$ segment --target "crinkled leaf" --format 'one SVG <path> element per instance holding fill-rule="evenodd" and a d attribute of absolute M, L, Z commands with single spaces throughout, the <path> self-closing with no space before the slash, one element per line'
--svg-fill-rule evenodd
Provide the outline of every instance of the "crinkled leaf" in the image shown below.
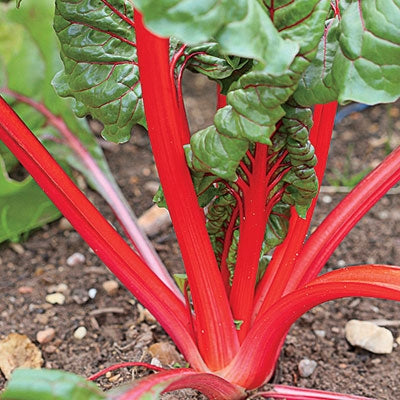
<path fill-rule="evenodd" d="M 108 398 L 105 394 L 100 391 L 94 383 L 88 381 L 84 378 L 77 375 L 62 371 L 41 369 L 17 369 L 12 375 L 11 379 L 7 385 L 6 389 L 0 396 L 2 400 L 99 400 Z"/>
<path fill-rule="evenodd" d="M 281 145 L 284 134 L 286 137 L 286 145 L 284 148 L 288 151 L 287 161 L 291 166 L 289 172 L 283 177 L 283 181 L 287 184 L 282 200 L 285 204 L 294 205 L 299 216 L 304 218 L 313 198 L 317 195 L 318 187 L 318 183 L 314 168 L 317 162 L 313 147 L 309 139 L 309 134 L 312 124 L 312 111 L 308 108 L 302 108 L 292 104 L 287 103 L 284 107 L 285 113 L 282 123 L 277 133 L 276 141 Z"/>
<path fill-rule="evenodd" d="M 62 215 L 30 176 L 21 182 L 15 181 L 9 178 L 4 163 L 0 156 L 0 243 L 6 240 L 18 241 L 21 235 L 52 221 L 58 218 Z"/>
<path fill-rule="evenodd" d="M 220 47 L 217 43 L 211 42 L 213 43 L 207 43 L 197 46 L 190 47 L 185 51 L 185 55 L 190 58 L 188 65 L 189 69 L 195 72 L 198 72 L 217 82 L 220 85 L 222 94 L 226 94 L 232 83 L 251 68 L 253 63 L 252 60 L 240 57 L 232 56 L 228 56 L 223 53 Z"/>
<path fill-rule="evenodd" d="M 298 102 L 305 105 L 328 102 L 337 99 L 342 103 L 352 101 L 370 104 L 395 101 L 399 97 L 400 89 L 400 37 L 400 4 L 395 0 L 372 0 L 350 1 L 340 1 L 341 18 L 327 23 L 327 31 L 318 47 L 318 54 L 311 67 L 307 69 L 295 97 Z"/>
<path fill-rule="evenodd" d="M 255 59 L 261 62 L 269 72 L 278 72 L 288 67 L 292 61 L 298 50 L 298 45 L 290 40 L 283 40 L 276 30 L 265 9 L 255 0 L 241 0 L 233 2 L 229 0 L 205 0 L 200 2 L 196 0 L 136 0 L 135 4 L 143 14 L 146 25 L 153 31 L 163 36 L 173 36 L 185 43 L 193 45 L 209 41 L 213 39 L 218 43 L 226 54 Z"/>
<path fill-rule="evenodd" d="M 54 26 L 61 44 L 61 52 L 64 65 L 64 69 L 54 78 L 54 84 L 59 96 L 73 96 L 76 100 L 75 110 L 78 116 L 83 116 L 89 114 L 103 123 L 104 127 L 103 135 L 108 139 L 117 142 L 123 142 L 129 139 L 131 130 L 134 124 L 138 123 L 145 124 L 138 72 L 137 59 L 135 43 L 135 31 L 133 27 L 133 3 L 120 0 L 101 1 L 85 0 L 57 0 Z"/>
<path fill-rule="evenodd" d="M 195 170 L 211 173 L 228 180 L 235 180 L 237 166 L 245 154 L 251 142 L 259 142 L 271 145 L 270 137 L 274 133 L 276 124 L 285 114 L 283 105 L 293 93 L 301 76 L 316 53 L 317 47 L 324 31 L 325 20 L 330 6 L 330 1 L 306 0 L 302 2 L 294 2 L 288 1 L 280 7 L 275 6 L 274 13 L 276 20 L 277 27 L 282 37 L 290 37 L 298 42 L 300 50 L 288 69 L 283 68 L 279 73 L 272 74 L 260 64 L 256 65 L 252 70 L 242 76 L 231 86 L 227 96 L 228 106 L 218 111 L 214 119 L 214 125 L 193 135 L 191 140 L 192 160 L 192 165 Z"/>

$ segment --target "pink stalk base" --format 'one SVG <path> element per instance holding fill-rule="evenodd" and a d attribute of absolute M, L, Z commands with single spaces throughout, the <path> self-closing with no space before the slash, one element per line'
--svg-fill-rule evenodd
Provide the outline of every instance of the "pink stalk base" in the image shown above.
<path fill-rule="evenodd" d="M 293 387 L 282 385 L 274 385 L 274 391 L 257 393 L 256 397 L 257 396 L 262 396 L 268 398 L 280 399 L 289 400 L 373 400 L 375 399 L 364 397 L 344 394 L 324 391 L 309 389 Z M 250 396 L 249 400 L 253 398 Z"/>
<path fill-rule="evenodd" d="M 212 374 L 203 373 L 199 373 L 189 369 L 176 369 L 174 370 L 164 371 L 140 380 L 134 387 L 116 398 L 116 400 L 123 400 L 142 399 L 146 398 L 149 393 L 153 394 L 162 392 L 163 393 L 186 388 L 196 389 L 203 393 L 211 400 L 238 400 L 246 397 L 243 389 L 232 384 Z"/>

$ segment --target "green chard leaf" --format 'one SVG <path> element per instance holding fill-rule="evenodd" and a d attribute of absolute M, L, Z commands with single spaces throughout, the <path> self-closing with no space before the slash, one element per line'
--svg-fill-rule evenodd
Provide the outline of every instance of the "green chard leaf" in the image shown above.
<path fill-rule="evenodd" d="M 57 74 L 53 82 L 58 94 L 64 97 L 71 96 L 76 99 L 75 112 L 81 117 L 90 114 L 104 124 L 103 136 L 109 140 L 116 142 L 123 142 L 129 139 L 132 127 L 135 123 L 145 124 L 140 83 L 139 80 L 135 42 L 135 31 L 133 27 L 133 3 L 120 0 L 103 1 L 99 0 L 56 0 L 56 11 L 54 21 L 54 26 L 61 44 L 61 54 L 64 65 L 64 70 Z"/>
<path fill-rule="evenodd" d="M 190 143 L 191 152 L 187 151 L 191 156 L 191 165 L 194 170 L 210 173 L 231 181 L 236 180 L 236 169 L 249 147 L 250 143 L 258 142 L 271 145 L 271 136 L 275 131 L 276 124 L 284 116 L 285 112 L 283 105 L 294 92 L 303 73 L 309 65 L 316 53 L 319 42 L 324 32 L 325 20 L 328 14 L 330 4 L 329 0 L 322 1 L 316 0 L 305 0 L 301 2 L 293 2 L 288 0 L 279 6 L 275 4 L 274 15 L 274 22 L 281 38 L 295 39 L 299 46 L 300 50 L 289 66 L 281 69 L 279 73 L 273 73 L 261 63 L 257 63 L 251 70 L 243 75 L 231 85 L 227 97 L 227 106 L 219 110 L 215 116 L 213 125 L 193 135 Z M 270 15 L 272 11 L 268 6 L 260 11 L 268 18 L 267 11 Z"/>
<path fill-rule="evenodd" d="M 326 30 L 318 48 L 317 56 L 302 78 L 299 87 L 294 96 L 297 102 L 304 105 L 309 105 L 337 100 L 341 103 L 355 101 L 370 104 L 395 101 L 399 97 L 400 89 L 400 82 L 398 78 L 400 74 L 400 6 L 397 0 L 367 0 L 355 1 L 345 0 L 340 2 L 340 16 L 327 21 Z"/>
<path fill-rule="evenodd" d="M 222 94 L 226 94 L 228 91 L 232 83 L 251 68 L 253 63 L 252 60 L 245 58 L 225 55 L 218 44 L 213 42 L 196 46 L 188 47 L 185 54 L 189 62 L 188 67 L 191 71 L 200 73 L 215 81 L 220 85 Z"/>
<path fill-rule="evenodd" d="M 5 390 L 0 397 L 3 400 L 99 400 L 108 398 L 105 394 L 101 392 L 93 382 L 88 381 L 84 378 L 74 374 L 63 371 L 40 369 L 17 369 L 13 374 Z"/>
<path fill-rule="evenodd" d="M 298 45 L 290 40 L 283 40 L 276 30 L 272 22 L 262 6 L 257 0 L 240 0 L 233 2 L 229 0 L 205 0 L 200 2 L 196 0 L 136 0 L 135 4 L 143 14 L 146 25 L 153 31 L 162 36 L 174 36 L 186 44 L 193 45 L 215 40 L 226 54 L 255 59 L 261 63 L 270 71 L 278 72 L 288 66 L 292 61 L 298 50 Z"/>
<path fill-rule="evenodd" d="M 25 233 L 42 226 L 59 218 L 61 214 L 31 177 L 28 177 L 21 182 L 12 180 L 8 175 L 3 161 L 0 156 L 0 243 L 6 240 L 19 241 L 21 236 Z"/>

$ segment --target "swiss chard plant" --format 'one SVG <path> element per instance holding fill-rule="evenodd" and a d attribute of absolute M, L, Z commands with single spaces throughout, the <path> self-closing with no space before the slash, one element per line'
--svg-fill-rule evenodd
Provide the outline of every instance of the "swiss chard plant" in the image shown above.
<path fill-rule="evenodd" d="M 337 103 L 355 101 L 370 104 L 395 101 L 400 93 L 400 6 L 397 0 L 235 0 L 56 0 L 54 26 L 60 42 L 63 68 L 52 81 L 59 96 L 75 98 L 75 113 L 81 117 L 89 114 L 104 123 L 103 137 L 120 143 L 127 140 L 135 123 L 147 127 L 161 184 L 157 200 L 168 207 L 182 254 L 186 274 L 181 280 L 182 294 L 148 261 L 131 249 L 88 201 L 4 101 L 0 102 L 0 137 L 97 254 L 129 290 L 154 314 L 190 364 L 190 368 L 162 371 L 117 393 L 103 394 L 78 380 L 61 375 L 60 386 L 82 388 L 81 398 L 145 399 L 165 391 L 191 386 L 218 400 L 246 398 L 246 390 L 258 388 L 271 379 L 286 335 L 293 322 L 311 308 L 322 302 L 348 296 L 364 296 L 400 300 L 400 267 L 384 265 L 362 265 L 347 267 L 318 276 L 333 251 L 364 214 L 400 179 L 400 148 L 396 149 L 358 184 L 305 240 L 326 165 Z M 211 126 L 196 133 L 189 132 L 182 93 L 182 78 L 185 68 L 206 75 L 218 84 L 218 108 Z M 277 386 L 273 392 L 260 393 L 267 397 L 293 399 L 351 399 L 357 397 Z M 4 399 L 21 399 L 34 385 L 24 384 L 22 372 L 3 395 Z M 38 394 L 54 392 L 59 374 L 45 375 Z M 32 383 L 40 378 L 27 374 Z"/>

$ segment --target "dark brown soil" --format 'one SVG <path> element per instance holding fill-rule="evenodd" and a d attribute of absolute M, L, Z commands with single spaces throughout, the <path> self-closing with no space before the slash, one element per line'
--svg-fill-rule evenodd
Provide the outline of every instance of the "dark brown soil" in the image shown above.
<path fill-rule="evenodd" d="M 149 319 L 144 319 L 137 302 L 125 289 L 120 288 L 115 296 L 108 295 L 102 287 L 102 282 L 114 278 L 77 234 L 72 230 L 61 228 L 58 221 L 31 234 L 19 249 L 6 243 L 0 246 L 0 339 L 12 332 L 25 334 L 36 343 L 36 333 L 47 327 L 54 327 L 57 335 L 50 343 L 39 346 L 43 353 L 46 367 L 66 370 L 88 376 L 107 366 L 124 361 L 151 361 L 148 347 L 153 343 L 169 340 L 160 326 Z M 344 324 L 351 319 L 369 320 L 382 319 L 393 322 L 389 327 L 396 339 L 400 334 L 400 305 L 389 301 L 364 299 L 345 299 L 316 307 L 297 322 L 288 335 L 274 381 L 278 383 L 344 392 L 389 400 L 400 399 L 400 384 L 398 379 L 400 368 L 400 348 L 396 346 L 390 355 L 376 355 L 349 345 L 344 338 Z M 392 148 L 400 145 L 400 104 L 374 107 L 346 118 L 336 129 L 329 161 L 329 168 L 313 223 L 314 228 L 344 195 L 336 185 L 346 183 L 358 172 L 372 167 Z M 327 271 L 345 265 L 368 263 L 400 264 L 400 196 L 395 192 L 384 197 L 353 230 L 340 246 L 326 266 Z M 152 205 L 152 195 L 143 187 L 147 181 L 158 181 L 147 137 L 144 131 L 138 127 L 129 143 L 120 146 L 108 145 L 106 155 L 121 187 L 136 213 L 140 215 Z M 187 105 L 192 117 L 191 124 L 193 129 L 206 126 L 212 115 L 215 106 L 209 99 L 213 97 L 215 87 L 196 77 L 193 89 L 188 93 Z M 183 268 L 173 231 L 169 229 L 153 238 L 153 243 L 166 265 L 175 272 Z M 123 369 L 99 380 L 102 387 L 106 389 L 142 375 L 143 369 Z M 65 284 L 66 303 L 62 305 L 46 304 L 45 296 L 61 283 Z M 300 378 L 298 371 L 298 362 L 306 357 L 317 362 L 317 368 L 310 378 Z M 75 252 L 81 252 L 86 258 L 83 264 L 72 267 L 67 266 L 66 259 Z M 78 326 L 85 326 L 89 334 L 82 340 L 75 339 L 73 334 Z M 106 210 L 104 203 L 96 194 L 86 189 L 91 200 L 102 209 Z M 172 394 L 169 398 L 199 398 L 194 392 L 188 391 L 180 395 Z M 98 289 L 95 298 L 90 300 L 86 294 L 90 288 Z M 32 293 L 21 293 L 20 287 L 32 287 Z M 0 389 L 5 385 L 5 378 L 0 374 Z M 114 220 L 109 211 L 104 211 L 108 219 Z M 196 100 L 197 95 L 203 96 L 201 101 Z"/>

